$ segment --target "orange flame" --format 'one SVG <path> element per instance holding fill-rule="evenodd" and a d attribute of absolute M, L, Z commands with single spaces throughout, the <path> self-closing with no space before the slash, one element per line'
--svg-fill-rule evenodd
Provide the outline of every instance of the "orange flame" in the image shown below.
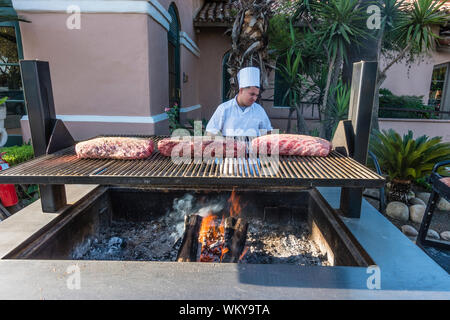
<path fill-rule="evenodd" d="M 220 261 L 224 260 L 223 259 L 224 254 L 228 252 L 230 250 L 228 248 L 224 248 L 222 251 L 221 258 L 220 256 Z"/>
<path fill-rule="evenodd" d="M 246 246 L 245 247 L 241 255 L 240 256 L 238 261 L 241 261 L 243 257 L 244 257 L 247 252 L 249 248 L 250 247 Z"/>
<path fill-rule="evenodd" d="M 210 212 L 210 214 L 202 219 L 202 222 L 199 233 L 199 239 L 203 240 L 208 237 L 208 235 L 212 233 L 211 237 L 215 237 L 217 236 L 217 232 L 215 223 L 217 216 L 213 215 Z"/>
<path fill-rule="evenodd" d="M 202 262 L 215 262 L 222 261 L 223 257 L 229 250 L 228 248 L 224 248 L 224 239 L 225 229 L 224 225 L 225 219 L 223 215 L 220 225 L 217 227 L 217 216 L 209 212 L 208 216 L 203 217 L 199 233 L 198 241 L 201 245 L 201 249 L 199 261 Z M 230 198 L 227 200 L 230 204 L 230 209 L 229 213 L 231 217 L 238 216 L 241 212 L 242 208 L 239 201 L 239 197 L 233 188 Z M 248 249 L 248 246 L 242 254 L 239 260 L 243 257 Z"/>
<path fill-rule="evenodd" d="M 230 209 L 230 216 L 233 217 L 239 215 L 241 211 L 241 207 L 239 201 L 239 196 L 237 196 L 234 189 L 233 190 L 230 197 L 228 201 L 231 204 Z"/>

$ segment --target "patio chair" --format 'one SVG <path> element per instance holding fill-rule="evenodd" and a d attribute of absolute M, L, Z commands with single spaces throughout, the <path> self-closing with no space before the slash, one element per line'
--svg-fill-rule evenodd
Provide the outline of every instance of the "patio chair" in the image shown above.
<path fill-rule="evenodd" d="M 427 235 L 431 222 L 433 214 L 438 202 L 440 196 L 450 202 L 450 177 L 443 177 L 437 172 L 440 167 L 450 164 L 450 160 L 437 163 L 433 168 L 432 172 L 428 180 L 432 187 L 432 192 L 429 199 L 421 224 L 418 234 L 416 242 L 423 250 L 424 246 L 428 246 L 442 249 L 446 250 L 450 250 L 450 244 L 443 241 L 437 240 L 432 240 L 426 239 Z"/>

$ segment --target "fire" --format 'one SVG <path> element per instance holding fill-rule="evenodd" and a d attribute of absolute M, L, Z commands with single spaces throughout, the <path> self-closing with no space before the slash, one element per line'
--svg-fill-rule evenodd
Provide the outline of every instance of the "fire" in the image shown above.
<path fill-rule="evenodd" d="M 240 214 L 242 208 L 241 207 L 239 201 L 239 196 L 237 196 L 234 189 L 233 190 L 230 197 L 228 201 L 230 204 L 230 209 L 229 213 L 231 217 L 234 217 Z"/>
<path fill-rule="evenodd" d="M 209 215 L 203 218 L 199 233 L 199 241 L 201 245 L 201 249 L 199 261 L 202 262 L 219 262 L 222 256 L 223 256 L 222 249 L 224 241 L 224 235 L 223 218 L 221 225 L 217 227 L 217 216 L 210 213 Z"/>
<path fill-rule="evenodd" d="M 241 261 L 243 257 L 244 257 L 247 252 L 249 248 L 250 247 L 246 246 L 245 247 L 242 253 L 239 258 L 239 261 Z"/>
<path fill-rule="evenodd" d="M 201 248 L 199 260 L 201 262 L 221 262 L 224 256 L 229 250 L 228 248 L 224 248 L 225 242 L 224 236 L 225 230 L 224 224 L 225 218 L 223 215 L 219 226 L 217 216 L 209 212 L 209 215 L 203 218 L 199 233 L 199 237 L 198 240 L 201 245 Z M 239 196 L 237 196 L 235 191 L 233 190 L 228 201 L 230 204 L 230 209 L 229 213 L 232 218 L 240 214 L 242 208 L 239 202 Z M 244 251 L 241 257 L 245 255 Z"/>

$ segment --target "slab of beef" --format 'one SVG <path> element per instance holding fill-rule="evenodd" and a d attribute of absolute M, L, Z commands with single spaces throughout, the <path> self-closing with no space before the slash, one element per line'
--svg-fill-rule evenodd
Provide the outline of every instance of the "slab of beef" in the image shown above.
<path fill-rule="evenodd" d="M 256 138 L 252 140 L 252 152 L 272 154 L 278 144 L 278 149 L 279 155 L 316 156 L 320 156 L 324 157 L 328 155 L 332 148 L 332 144 L 328 141 L 324 139 L 305 135 L 291 134 L 281 134 L 277 135 L 267 135 Z"/>
<path fill-rule="evenodd" d="M 151 139 L 122 137 L 101 137 L 77 143 L 75 149 L 78 158 L 89 158 L 112 159 L 143 159 L 149 157 L 153 152 L 154 148 L 154 144 Z"/>
<path fill-rule="evenodd" d="M 210 137 L 206 136 L 204 137 L 191 138 L 181 137 L 176 137 L 166 138 L 159 141 L 157 146 L 160 153 L 165 156 L 170 157 L 172 156 L 172 151 L 174 156 L 182 157 L 183 156 L 191 156 L 199 157 L 203 156 L 204 158 L 218 156 L 221 149 L 223 157 L 227 155 L 227 143 L 230 143 L 229 147 L 230 149 L 229 153 L 234 157 L 241 156 L 241 157 L 245 156 L 245 143 L 241 141 L 236 141 L 219 137 Z"/>

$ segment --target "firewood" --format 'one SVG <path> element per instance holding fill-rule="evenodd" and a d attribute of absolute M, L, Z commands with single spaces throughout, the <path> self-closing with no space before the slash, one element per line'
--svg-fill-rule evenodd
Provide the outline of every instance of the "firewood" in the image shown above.
<path fill-rule="evenodd" d="M 234 234 L 234 227 L 236 223 L 236 219 L 232 217 L 228 217 L 225 219 L 224 226 L 224 243 L 222 251 L 222 257 L 221 262 L 230 262 L 231 260 L 232 255 L 231 254 L 232 238 Z"/>
<path fill-rule="evenodd" d="M 198 215 L 190 215 L 185 223 L 185 230 L 182 242 L 180 248 L 178 252 L 177 261 L 180 262 L 195 262 L 197 259 L 198 245 L 198 241 L 199 233 L 202 221 L 202 217 Z"/>
<path fill-rule="evenodd" d="M 237 263 L 244 249 L 247 235 L 248 226 L 248 222 L 241 218 L 238 218 L 234 228 L 234 234 L 232 238 L 231 249 L 231 254 L 232 256 L 230 262 L 235 263 Z"/>

